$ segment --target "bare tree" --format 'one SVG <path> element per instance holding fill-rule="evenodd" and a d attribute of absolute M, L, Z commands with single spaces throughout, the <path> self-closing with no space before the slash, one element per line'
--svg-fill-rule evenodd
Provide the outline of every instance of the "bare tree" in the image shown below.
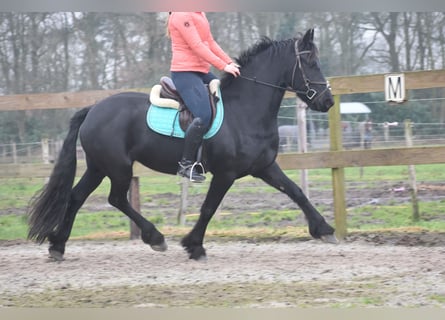
<path fill-rule="evenodd" d="M 399 53 L 397 42 L 397 35 L 399 27 L 398 18 L 400 13 L 396 12 L 384 13 L 377 13 L 373 12 L 375 13 L 371 13 L 376 31 L 381 34 L 386 42 L 387 46 L 386 50 L 380 50 L 380 54 L 375 58 L 378 60 L 382 59 L 388 63 L 391 69 L 391 72 L 400 72 Z"/>

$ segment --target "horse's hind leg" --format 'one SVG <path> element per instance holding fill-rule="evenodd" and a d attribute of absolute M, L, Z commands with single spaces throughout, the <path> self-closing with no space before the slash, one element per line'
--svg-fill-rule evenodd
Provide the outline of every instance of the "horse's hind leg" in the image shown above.
<path fill-rule="evenodd" d="M 119 172 L 119 177 L 116 176 L 110 177 L 111 181 L 111 189 L 109 197 L 109 203 L 127 215 L 141 230 L 141 237 L 144 243 L 149 244 L 153 250 L 159 251 L 163 251 L 167 250 L 167 245 L 163 236 L 150 221 L 146 220 L 142 215 L 132 208 L 127 198 L 127 194 L 130 184 L 132 175 L 131 172 L 123 173 L 127 170 L 117 170 L 114 172 Z"/>
<path fill-rule="evenodd" d="M 312 237 L 320 239 L 326 242 L 334 243 L 338 242 L 334 235 L 334 228 L 329 225 L 322 216 L 313 206 L 299 187 L 284 174 L 276 162 L 260 172 L 255 174 L 255 176 L 260 178 L 267 183 L 282 192 L 286 194 L 295 202 L 299 205 L 307 219 L 309 227 L 309 232 L 312 236 Z"/>
<path fill-rule="evenodd" d="M 71 232 L 76 215 L 78 211 L 88 197 L 97 187 L 102 182 L 104 175 L 95 170 L 88 168 L 80 180 L 74 188 L 71 193 L 70 199 L 62 226 L 54 233 L 48 237 L 50 243 L 49 252 L 51 257 L 56 260 L 63 260 L 63 255 L 65 251 L 65 246 Z"/>

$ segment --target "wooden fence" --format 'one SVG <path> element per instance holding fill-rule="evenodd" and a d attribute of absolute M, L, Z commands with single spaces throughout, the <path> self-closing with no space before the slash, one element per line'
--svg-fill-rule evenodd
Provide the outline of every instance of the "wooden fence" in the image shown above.
<path fill-rule="evenodd" d="M 334 203 L 334 210 L 336 233 L 339 238 L 344 238 L 347 234 L 344 168 L 349 167 L 432 164 L 445 162 L 445 146 L 430 146 L 386 149 L 350 150 L 342 150 L 342 132 L 340 120 L 340 105 L 341 95 L 357 93 L 383 92 L 385 74 L 345 77 L 333 77 L 329 79 L 335 99 L 335 105 L 329 112 L 330 144 L 330 151 L 305 153 L 279 154 L 277 161 L 283 169 L 300 169 L 331 168 Z M 109 91 L 87 91 L 75 93 L 65 93 L 0 96 L 0 111 L 13 110 L 76 108 L 92 104 L 101 99 L 124 90 L 111 90 Z M 445 70 L 408 72 L 404 73 L 405 79 L 405 86 L 407 90 L 445 87 Z M 5 177 L 48 175 L 53 165 L 0 165 L 0 178 Z M 136 163 L 134 169 L 135 177 L 149 172 Z M 149 91 L 149 89 L 137 89 L 136 91 Z M 285 97 L 291 97 L 290 93 Z"/>

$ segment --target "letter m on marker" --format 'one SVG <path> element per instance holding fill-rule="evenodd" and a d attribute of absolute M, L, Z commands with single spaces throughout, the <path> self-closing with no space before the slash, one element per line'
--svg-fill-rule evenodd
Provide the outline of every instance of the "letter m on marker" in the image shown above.
<path fill-rule="evenodd" d="M 385 100 L 388 102 L 393 102 L 400 103 L 405 101 L 405 83 L 404 74 L 394 74 L 392 75 L 385 75 Z"/>

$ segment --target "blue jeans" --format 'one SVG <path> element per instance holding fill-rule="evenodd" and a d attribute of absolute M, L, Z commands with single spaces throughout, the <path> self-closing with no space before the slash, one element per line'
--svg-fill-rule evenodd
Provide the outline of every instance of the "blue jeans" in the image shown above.
<path fill-rule="evenodd" d="M 209 98 L 208 90 L 205 85 L 209 83 L 212 80 L 217 78 L 213 73 L 189 72 L 190 71 L 182 72 L 175 72 L 171 71 L 171 76 L 176 88 L 186 105 L 195 117 L 200 117 L 205 128 L 209 126 L 211 121 L 211 108 Z"/>

